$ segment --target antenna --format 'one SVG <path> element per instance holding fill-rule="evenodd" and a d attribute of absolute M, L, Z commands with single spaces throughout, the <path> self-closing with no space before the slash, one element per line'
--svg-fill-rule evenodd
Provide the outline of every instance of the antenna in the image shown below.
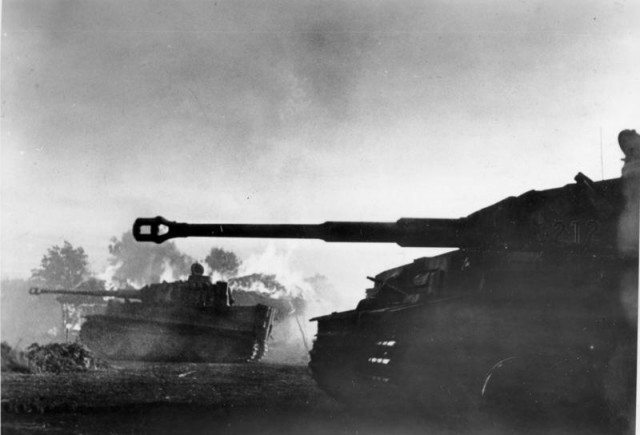
<path fill-rule="evenodd" d="M 604 180 L 604 173 L 603 154 L 603 136 L 602 127 L 600 127 L 600 153 L 601 173 L 601 180 Z"/>

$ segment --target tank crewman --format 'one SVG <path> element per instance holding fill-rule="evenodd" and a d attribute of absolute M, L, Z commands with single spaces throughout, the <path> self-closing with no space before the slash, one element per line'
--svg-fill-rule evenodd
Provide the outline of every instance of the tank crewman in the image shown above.
<path fill-rule="evenodd" d="M 194 263 L 191 267 L 191 273 L 188 278 L 188 290 L 185 296 L 191 303 L 199 306 L 204 307 L 213 305 L 215 296 L 211 289 L 211 282 L 209 276 L 204 275 L 204 267 L 198 263 Z"/>
<path fill-rule="evenodd" d="M 625 198 L 625 209 L 620 217 L 618 241 L 620 249 L 625 253 L 637 253 L 638 249 L 640 202 L 640 135 L 634 130 L 623 130 L 618 137 L 619 144 L 625 156 L 622 169 L 623 191 Z"/>
<path fill-rule="evenodd" d="M 618 137 L 619 144 L 625 156 L 623 160 L 625 163 L 622 169 L 622 177 L 635 176 L 640 176 L 640 135 L 634 130 L 623 130 Z"/>
<path fill-rule="evenodd" d="M 190 297 L 194 298 L 196 304 L 205 307 L 213 306 L 216 310 L 225 311 L 234 303 L 229 286 L 226 282 L 219 281 L 212 285 L 210 276 L 204 274 L 204 267 L 198 263 L 194 263 L 191 267 L 191 274 L 188 278 L 188 281 L 191 285 L 192 289 Z"/>
<path fill-rule="evenodd" d="M 191 275 L 189 275 L 188 280 L 190 282 L 203 282 L 210 283 L 210 278 L 204 275 L 204 267 L 198 263 L 194 263 L 191 267 Z"/>

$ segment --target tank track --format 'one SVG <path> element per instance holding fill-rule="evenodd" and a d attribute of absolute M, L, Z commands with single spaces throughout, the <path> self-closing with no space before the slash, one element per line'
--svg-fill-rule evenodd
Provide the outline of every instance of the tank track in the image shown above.
<path fill-rule="evenodd" d="M 440 416 L 449 413 L 454 417 L 460 412 L 465 412 L 476 406 L 464 389 L 447 381 L 446 366 L 440 374 L 424 373 L 425 362 L 431 358 L 428 343 L 423 334 L 417 334 L 412 316 L 413 308 L 406 310 L 361 313 L 353 312 L 348 315 L 328 316 L 318 321 L 318 332 L 311 352 L 309 365 L 312 375 L 318 386 L 330 395 L 357 410 L 388 412 L 414 412 L 420 415 L 426 415 L 432 412 Z M 442 403 L 433 402 L 433 391 L 442 391 Z"/>
<path fill-rule="evenodd" d="M 405 401 L 395 383 L 395 375 L 393 366 L 389 366 L 392 356 L 388 353 L 393 352 L 392 346 L 386 346 L 390 343 L 396 343 L 393 339 L 383 336 L 344 333 L 338 334 L 319 335 L 316 339 L 310 354 L 311 359 L 309 365 L 312 375 L 318 386 L 333 397 L 354 407 L 359 408 L 383 407 L 389 410 L 391 405 L 405 406 Z"/>
<path fill-rule="evenodd" d="M 570 353 L 564 354 L 566 365 L 561 365 L 558 360 L 518 358 L 528 364 L 523 372 L 533 375 L 528 379 L 517 373 L 513 374 L 506 369 L 490 378 L 483 368 L 492 366 L 476 354 L 465 362 L 465 358 L 451 359 L 453 351 L 434 344 L 427 328 L 420 327 L 418 315 L 411 319 L 410 310 L 403 312 L 364 312 L 339 313 L 318 319 L 318 332 L 311 352 L 309 365 L 313 378 L 322 390 L 355 410 L 370 412 L 413 413 L 425 417 L 464 422 L 464 418 L 474 418 L 480 415 L 501 419 L 516 416 L 521 421 L 537 421 L 542 414 L 552 418 L 571 418 L 576 415 L 586 416 L 600 422 L 616 421 L 627 422 L 634 416 L 626 404 L 632 403 L 633 390 L 623 373 L 634 373 L 635 358 L 633 349 L 619 348 L 610 358 L 604 380 L 610 387 L 612 397 L 605 397 L 607 404 L 598 398 L 600 373 L 594 372 L 590 366 L 584 366 Z M 566 396 L 545 394 L 552 384 L 568 397 L 573 394 L 578 398 L 575 403 L 562 399 Z M 533 387 L 522 390 L 523 381 L 531 378 Z M 487 395 L 482 384 L 491 379 L 492 387 Z M 495 402 L 506 393 L 507 400 L 503 403 Z M 594 383 L 583 382 L 584 376 L 589 377 Z M 506 383 L 500 384 L 501 376 L 507 376 Z M 464 364 L 470 370 L 461 370 Z M 510 388 L 518 387 L 515 394 Z"/>
<path fill-rule="evenodd" d="M 264 340 L 256 339 L 253 347 L 253 351 L 251 356 L 248 361 L 252 362 L 256 362 L 261 360 L 266 354 L 268 349 L 268 346 Z"/>
<path fill-rule="evenodd" d="M 179 362 L 234 363 L 260 360 L 267 351 L 266 343 L 252 334 L 233 331 L 224 331 L 191 325 L 117 319 L 117 323 L 113 320 L 99 316 L 92 316 L 83 324 L 80 334 L 80 341 L 101 357 L 110 360 L 122 360 L 168 362 Z"/>

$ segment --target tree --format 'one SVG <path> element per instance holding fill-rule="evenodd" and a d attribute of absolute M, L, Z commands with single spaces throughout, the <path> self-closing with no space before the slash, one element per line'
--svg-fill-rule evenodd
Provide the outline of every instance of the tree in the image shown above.
<path fill-rule="evenodd" d="M 116 269 L 112 279 L 118 283 L 120 287 L 129 286 L 133 283 L 141 285 L 159 282 L 169 276 L 169 280 L 176 280 L 189 274 L 190 266 L 193 261 L 188 255 L 181 253 L 174 243 L 170 242 L 159 245 L 137 242 L 130 231 L 123 234 L 120 239 L 113 237 L 109 246 L 110 257 L 109 262 Z"/>
<path fill-rule="evenodd" d="M 95 277 L 90 277 L 77 286 L 77 290 L 88 291 L 102 291 L 106 289 L 106 281 Z"/>
<path fill-rule="evenodd" d="M 47 253 L 43 256 L 40 267 L 32 270 L 32 279 L 40 282 L 47 286 L 72 289 L 82 283 L 90 274 L 88 267 L 88 258 L 82 247 L 74 248 L 68 241 L 64 241 L 64 245 L 60 247 L 56 245 L 48 249 Z"/>
<path fill-rule="evenodd" d="M 209 254 L 205 259 L 205 263 L 209 266 L 212 272 L 217 272 L 225 279 L 233 277 L 237 274 L 240 265 L 240 261 L 235 253 L 221 249 L 221 248 L 213 247 Z"/>

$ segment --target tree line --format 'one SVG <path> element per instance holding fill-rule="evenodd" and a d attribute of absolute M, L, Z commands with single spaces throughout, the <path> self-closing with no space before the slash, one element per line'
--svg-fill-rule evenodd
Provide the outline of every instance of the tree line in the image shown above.
<path fill-rule="evenodd" d="M 160 245 L 142 244 L 135 241 L 130 231 L 124 233 L 119 239 L 113 236 L 108 247 L 110 256 L 108 261 L 112 271 L 111 281 L 119 288 L 128 288 L 133 283 L 148 283 L 159 282 L 164 274 L 169 270 L 174 281 L 189 273 L 191 264 L 195 262 L 193 258 L 179 251 L 174 242 L 170 242 Z M 106 281 L 97 277 L 90 269 L 88 256 L 82 247 L 75 247 L 67 240 L 61 245 L 55 245 L 47 249 L 40 262 L 40 266 L 31 270 L 31 281 L 38 285 L 46 287 L 85 290 L 101 290 L 106 288 Z M 217 272 L 224 280 L 237 274 L 241 262 L 235 253 L 213 246 L 204 261 L 212 272 Z"/>

